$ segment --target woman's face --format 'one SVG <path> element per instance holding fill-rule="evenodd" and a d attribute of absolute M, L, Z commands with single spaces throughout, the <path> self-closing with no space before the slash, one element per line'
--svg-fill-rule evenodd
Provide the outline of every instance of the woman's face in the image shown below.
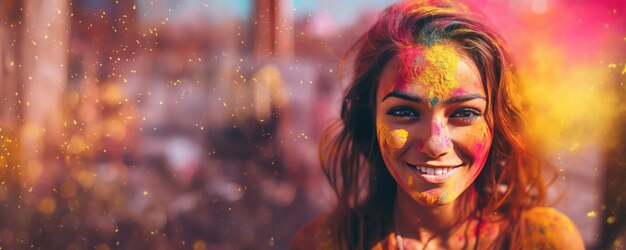
<path fill-rule="evenodd" d="M 403 49 L 385 65 L 379 83 L 376 102 L 376 126 L 379 145 L 384 161 L 389 171 L 398 184 L 400 191 L 404 191 L 419 203 L 431 206 L 445 204 L 455 200 L 476 178 L 484 166 L 492 141 L 492 134 L 485 118 L 487 110 L 487 99 L 476 67 L 472 61 L 459 53 L 454 45 L 449 43 L 439 43 L 429 47 L 419 46 Z"/>

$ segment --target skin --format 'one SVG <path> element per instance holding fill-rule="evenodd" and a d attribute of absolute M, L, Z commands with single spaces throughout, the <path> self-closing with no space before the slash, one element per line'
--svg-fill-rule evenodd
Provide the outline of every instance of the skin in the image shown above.
<path fill-rule="evenodd" d="M 473 62 L 460 53 L 453 44 L 439 43 L 429 47 L 419 46 L 407 48 L 400 52 L 386 64 L 380 79 L 377 94 L 376 121 L 377 134 L 383 159 L 389 171 L 398 184 L 397 197 L 394 212 L 398 218 L 414 218 L 410 220 L 397 220 L 397 229 L 411 246 L 423 245 L 431 238 L 429 245 L 448 248 L 458 244 L 459 239 L 449 242 L 441 239 L 451 239 L 459 237 L 452 237 L 459 229 L 470 225 L 455 226 L 457 199 L 473 182 L 484 166 L 492 140 L 491 131 L 485 118 L 487 107 L 486 96 L 477 70 Z M 448 179 L 438 184 L 425 179 L 415 166 L 440 167 L 455 167 Z"/>
<path fill-rule="evenodd" d="M 527 233 L 523 243 L 525 249 L 544 249 L 548 250 L 565 249 L 584 249 L 584 243 L 579 231 L 569 218 L 555 209 L 551 208 L 540 207 L 531 209 L 525 214 L 523 219 Z"/>
<path fill-rule="evenodd" d="M 522 249 L 563 249 L 574 250 L 585 249 L 584 243 L 578 230 L 569 218 L 555 209 L 546 207 L 536 207 L 524 212 L 521 224 L 527 235 L 524 239 Z M 479 226 L 476 220 L 468 221 L 448 235 L 441 235 L 448 238 L 449 244 L 434 246 L 435 239 L 425 246 L 414 239 L 403 234 L 403 249 L 473 249 L 477 243 L 477 249 L 502 249 L 495 243 L 503 229 L 509 225 L 495 222 L 498 218 L 493 218 L 492 222 L 483 222 L 480 227 L 479 243 L 475 241 L 476 237 L 474 233 Z M 333 220 L 330 214 L 323 214 L 307 224 L 295 234 L 290 249 L 316 250 L 327 249 L 339 249 L 331 236 L 333 232 L 330 226 Z M 396 233 L 392 232 L 371 249 L 399 249 Z"/>
<path fill-rule="evenodd" d="M 406 49 L 387 63 L 380 79 L 377 95 L 376 124 L 380 149 L 388 170 L 397 182 L 401 191 L 420 204 L 427 206 L 437 206 L 451 203 L 471 184 L 483 168 L 492 140 L 490 129 L 484 116 L 487 111 L 485 94 L 477 69 L 471 61 L 463 58 L 452 44 L 438 44 L 431 47 L 415 47 Z M 457 167 L 447 182 L 434 184 L 422 179 L 414 166 Z"/>
<path fill-rule="evenodd" d="M 450 43 L 439 43 L 430 47 L 416 46 L 401 51 L 385 65 L 379 81 L 376 108 L 376 131 L 383 160 L 398 185 L 393 213 L 393 230 L 372 249 L 398 249 L 397 235 L 401 235 L 404 249 L 497 249 L 502 231 L 509 226 L 496 215 L 486 215 L 481 224 L 477 219 L 458 220 L 459 196 L 467 191 L 483 168 L 491 145 L 492 133 L 485 118 L 488 111 L 485 94 L 476 65 Z M 553 209 L 537 207 L 524 212 L 521 228 L 527 232 L 523 249 L 585 249 L 579 232 L 568 218 Z M 332 239 L 331 214 L 325 214 L 310 222 L 294 236 L 290 249 L 337 249 Z M 436 184 L 424 179 L 414 166 L 455 166 L 455 169 L 445 181 Z M 479 227 L 480 235 L 475 235 Z"/>

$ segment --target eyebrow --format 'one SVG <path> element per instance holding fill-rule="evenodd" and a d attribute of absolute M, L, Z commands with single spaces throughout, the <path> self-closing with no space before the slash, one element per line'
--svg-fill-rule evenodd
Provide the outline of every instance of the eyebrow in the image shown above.
<path fill-rule="evenodd" d="M 471 94 L 455 96 L 447 99 L 441 103 L 446 105 L 450 104 L 459 103 L 468 101 L 476 99 L 482 99 L 487 100 L 485 96 L 475 93 L 477 94 Z M 418 103 L 421 103 L 425 101 L 417 96 L 395 90 L 385 95 L 382 101 L 386 100 L 387 98 L 394 97 Z"/>
<path fill-rule="evenodd" d="M 420 97 L 403 92 L 402 92 L 395 90 L 385 95 L 385 96 L 382 101 L 386 100 L 387 98 L 394 97 L 410 101 L 418 103 L 422 103 L 423 101 Z"/>
<path fill-rule="evenodd" d="M 446 104 L 460 103 L 476 99 L 483 99 L 486 101 L 487 101 L 486 97 L 480 94 L 470 94 L 466 95 L 462 95 L 456 96 L 451 97 L 441 103 Z"/>

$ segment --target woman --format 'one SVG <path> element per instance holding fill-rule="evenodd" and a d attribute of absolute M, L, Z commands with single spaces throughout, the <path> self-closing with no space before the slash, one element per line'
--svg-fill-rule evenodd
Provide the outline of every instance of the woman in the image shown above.
<path fill-rule="evenodd" d="M 346 93 L 339 124 L 329 129 L 326 137 L 322 139 L 321 157 L 324 170 L 338 196 L 338 205 L 333 211 L 314 220 L 297 233 L 292 242 L 292 249 L 584 249 L 582 238 L 570 219 L 552 208 L 542 207 L 547 192 L 542 176 L 542 165 L 532 153 L 522 134 L 523 119 L 515 86 L 516 81 L 509 57 L 500 38 L 464 6 L 443 2 L 408 1 L 396 4 L 386 9 L 377 22 L 352 48 L 356 53 L 353 79 Z"/>

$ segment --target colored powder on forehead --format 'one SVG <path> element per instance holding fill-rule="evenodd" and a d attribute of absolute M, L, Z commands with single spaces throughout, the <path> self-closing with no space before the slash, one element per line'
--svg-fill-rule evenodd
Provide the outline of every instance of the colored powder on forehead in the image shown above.
<path fill-rule="evenodd" d="M 460 88 L 456 88 L 452 90 L 452 96 L 457 96 L 462 95 L 466 93 L 465 89 L 458 87 Z"/>
<path fill-rule="evenodd" d="M 483 168 L 486 163 L 489 153 L 491 142 L 487 140 L 491 140 L 490 132 L 489 132 L 487 127 L 485 127 L 480 137 L 475 143 L 474 148 L 474 166 L 476 167 Z M 481 171 L 477 171 L 472 178 L 476 178 Z"/>
<path fill-rule="evenodd" d="M 403 50 L 399 52 L 397 56 L 400 62 L 400 66 L 398 70 L 398 74 L 394 80 L 393 89 L 405 92 L 409 90 L 409 85 L 412 84 L 417 75 L 421 73 L 424 68 L 425 64 L 424 56 L 422 54 L 422 47 L 411 47 Z"/>
<path fill-rule="evenodd" d="M 453 90 L 458 90 L 458 83 L 455 74 L 461 58 L 453 46 L 445 43 L 436 43 L 429 47 L 418 46 L 406 48 L 399 52 L 397 56 L 400 62 L 398 73 L 390 87 L 396 90 L 404 92 L 409 91 L 412 84 L 420 84 L 427 87 L 428 101 L 431 106 L 435 105 Z"/>
<path fill-rule="evenodd" d="M 438 102 L 439 101 L 437 96 L 433 96 L 435 97 L 431 98 L 430 105 L 433 106 L 437 104 Z"/>
<path fill-rule="evenodd" d="M 416 81 L 424 84 L 430 87 L 429 95 L 429 99 L 432 100 L 436 98 L 441 99 L 441 97 L 445 96 L 458 86 L 455 75 L 458 65 L 461 60 L 461 58 L 454 48 L 454 47 L 448 44 L 442 44 L 440 43 L 426 49 L 423 53 L 427 65 L 417 77 Z"/>

